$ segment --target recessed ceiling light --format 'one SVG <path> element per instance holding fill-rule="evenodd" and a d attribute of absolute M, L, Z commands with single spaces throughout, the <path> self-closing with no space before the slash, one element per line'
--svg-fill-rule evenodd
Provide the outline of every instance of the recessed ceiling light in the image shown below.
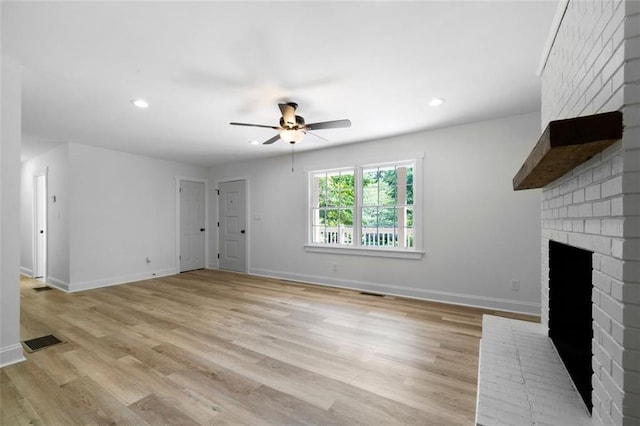
<path fill-rule="evenodd" d="M 149 103 L 146 100 L 142 99 L 135 99 L 131 100 L 131 102 L 133 105 L 139 108 L 144 109 L 149 107 Z"/>
<path fill-rule="evenodd" d="M 433 107 L 441 105 L 445 102 L 445 99 L 443 98 L 434 98 L 430 100 L 429 105 Z"/>
<path fill-rule="evenodd" d="M 249 143 L 252 145 L 259 145 L 259 141 L 255 140 L 251 140 Z"/>

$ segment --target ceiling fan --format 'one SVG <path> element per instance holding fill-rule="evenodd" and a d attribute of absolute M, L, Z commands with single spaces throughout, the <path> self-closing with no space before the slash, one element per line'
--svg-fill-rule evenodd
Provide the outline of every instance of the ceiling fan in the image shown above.
<path fill-rule="evenodd" d="M 280 139 L 293 145 L 301 140 L 308 131 L 325 129 L 350 127 L 352 122 L 348 119 L 321 122 L 306 124 L 304 118 L 295 114 L 298 105 L 292 101 L 285 103 L 279 103 L 278 105 L 282 115 L 279 122 L 279 126 L 275 126 L 234 122 L 229 122 L 232 125 L 258 127 L 274 129 L 280 132 L 278 134 L 262 143 L 264 144 L 272 144 Z"/>

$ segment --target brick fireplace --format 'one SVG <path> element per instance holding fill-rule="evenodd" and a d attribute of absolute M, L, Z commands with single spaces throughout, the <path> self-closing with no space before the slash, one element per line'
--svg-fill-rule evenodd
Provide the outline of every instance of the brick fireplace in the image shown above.
<path fill-rule="evenodd" d="M 542 195 L 542 323 L 549 326 L 549 244 L 555 242 L 591 252 L 592 316 L 592 415 L 595 423 L 621 425 L 640 424 L 640 1 L 575 1 L 561 3 L 563 11 L 547 56 L 541 66 L 542 86 L 542 129 L 551 121 L 613 111 L 622 111 L 624 130 L 622 139 L 543 188 Z"/>

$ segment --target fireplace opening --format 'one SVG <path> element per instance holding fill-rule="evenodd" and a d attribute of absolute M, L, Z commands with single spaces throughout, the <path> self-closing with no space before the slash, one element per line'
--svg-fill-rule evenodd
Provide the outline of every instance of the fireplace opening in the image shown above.
<path fill-rule="evenodd" d="M 549 242 L 549 334 L 577 389 L 591 414 L 592 408 L 592 339 L 593 335 L 592 320 L 592 252 L 552 241 Z"/>

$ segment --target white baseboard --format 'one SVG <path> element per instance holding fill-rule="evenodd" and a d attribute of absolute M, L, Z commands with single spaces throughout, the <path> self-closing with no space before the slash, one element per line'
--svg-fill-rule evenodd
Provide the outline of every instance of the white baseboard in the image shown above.
<path fill-rule="evenodd" d="M 33 272 L 31 269 L 21 266 L 20 267 L 20 273 L 30 278 L 34 277 L 33 276 Z"/>
<path fill-rule="evenodd" d="M 70 284 L 68 287 L 68 292 L 75 292 L 99 288 L 129 283 L 143 280 L 156 278 L 178 274 L 180 272 L 175 268 L 164 269 L 153 273 L 147 272 L 139 273 L 116 277 L 107 278 L 93 281 L 88 281 Z"/>
<path fill-rule="evenodd" d="M 52 276 L 48 276 L 47 278 L 46 276 L 46 282 L 47 284 L 60 290 L 68 293 L 69 291 L 69 283 Z"/>
<path fill-rule="evenodd" d="M 19 343 L 9 346 L 0 348 L 0 368 L 4 367 L 21 362 L 26 360 L 23 353 L 23 346 Z"/>
<path fill-rule="evenodd" d="M 430 290 L 386 284 L 374 283 L 356 280 L 338 279 L 330 277 L 301 274 L 257 268 L 252 268 L 249 274 L 289 280 L 319 285 L 357 290 L 389 295 L 468 306 L 503 311 L 536 315 L 540 315 L 540 303 L 529 303 L 515 300 L 447 292 L 436 290 Z"/>

